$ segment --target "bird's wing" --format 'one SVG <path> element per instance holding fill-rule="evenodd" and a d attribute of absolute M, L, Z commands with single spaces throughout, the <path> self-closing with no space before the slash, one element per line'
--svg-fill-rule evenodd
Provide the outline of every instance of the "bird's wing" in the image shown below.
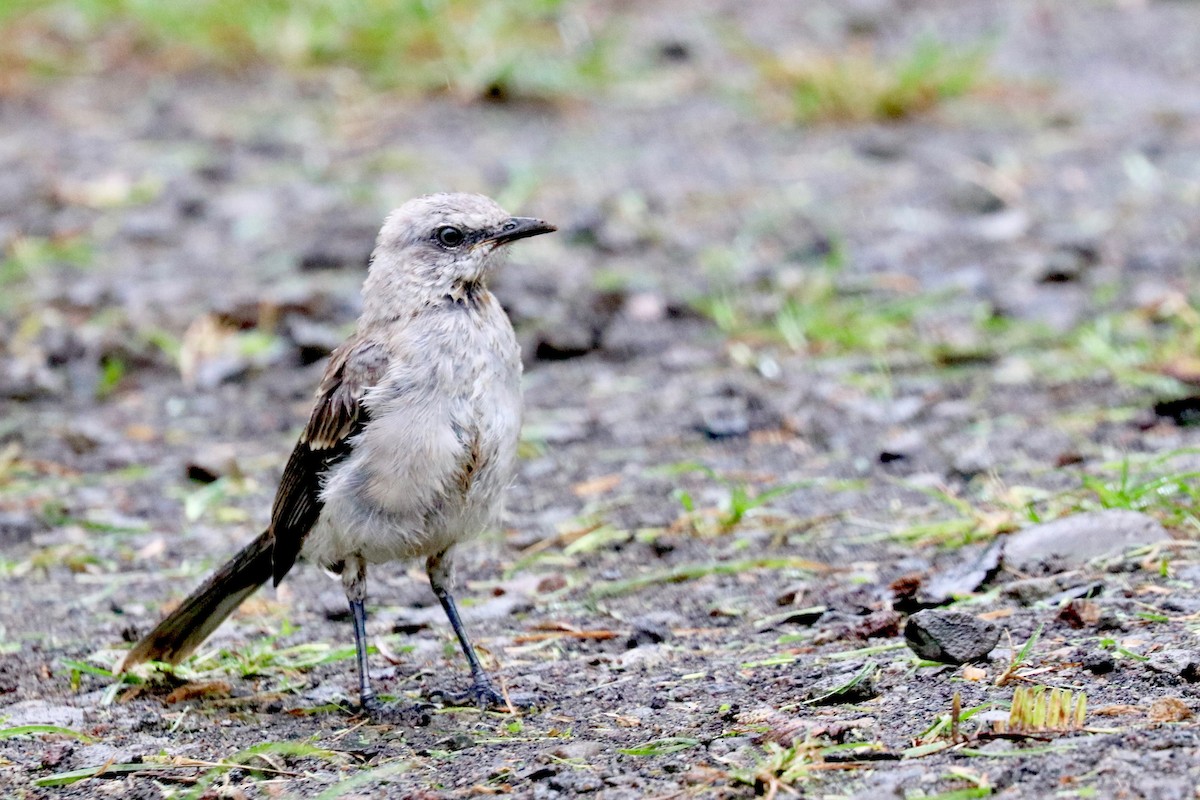
<path fill-rule="evenodd" d="M 306 536 L 317 520 L 323 505 L 320 495 L 324 474 L 334 464 L 348 454 L 352 446 L 350 440 L 368 422 L 368 412 L 361 402 L 364 394 L 382 378 L 388 368 L 388 356 L 384 347 L 374 342 L 356 338 L 334 350 L 316 394 L 316 401 L 309 420 L 287 463 L 274 501 L 269 531 L 273 542 L 272 561 L 274 584 L 278 584 L 294 563 Z"/>

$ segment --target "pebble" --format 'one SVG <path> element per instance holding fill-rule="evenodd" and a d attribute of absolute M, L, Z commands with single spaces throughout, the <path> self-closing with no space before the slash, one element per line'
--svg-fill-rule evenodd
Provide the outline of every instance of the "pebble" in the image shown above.
<path fill-rule="evenodd" d="M 904 632 L 907 645 L 919 656 L 928 660 L 951 664 L 960 664 L 984 660 L 997 644 L 1001 632 L 991 623 L 963 612 L 933 610 L 925 610 L 911 616 L 906 624 Z"/>
<path fill-rule="evenodd" d="M 806 694 L 813 705 L 825 705 L 855 703 L 870 700 L 878 695 L 876 676 L 877 669 L 856 682 L 851 683 L 861 670 L 856 669 L 838 673 L 821 679 L 809 687 Z"/>
<path fill-rule="evenodd" d="M 649 645 L 655 645 L 669 640 L 672 636 L 671 627 L 681 625 L 684 620 L 679 615 L 668 611 L 662 612 L 652 612 L 638 617 L 631 621 L 631 633 L 627 641 L 627 648 L 634 648 Z"/>
<path fill-rule="evenodd" d="M 1104 675 L 1113 672 L 1116 667 L 1116 660 L 1112 654 L 1103 650 L 1095 650 L 1084 655 L 1081 659 L 1081 665 L 1083 669 L 1095 675 Z"/>
<path fill-rule="evenodd" d="M 1166 530 L 1154 518 L 1139 512 L 1117 509 L 1082 513 L 1034 526 L 1008 536 L 1005 542 L 1004 560 L 1006 564 L 1023 572 L 1033 573 L 1081 566 L 1094 559 L 1142 546 L 1172 540 Z"/>
<path fill-rule="evenodd" d="M 187 462 L 185 470 L 188 479 L 204 483 L 211 483 L 226 475 L 237 476 L 241 474 L 236 455 L 236 449 L 230 444 L 215 444 L 206 446 L 196 452 Z"/>
<path fill-rule="evenodd" d="M 1175 649 L 1168 649 L 1153 653 L 1144 665 L 1150 670 L 1179 677 L 1191 684 L 1200 680 L 1200 654 L 1193 650 Z"/>
<path fill-rule="evenodd" d="M 32 538 L 34 532 L 40 526 L 31 512 L 13 511 L 15 512 L 0 512 L 0 545 L 9 546 L 29 542 Z"/>

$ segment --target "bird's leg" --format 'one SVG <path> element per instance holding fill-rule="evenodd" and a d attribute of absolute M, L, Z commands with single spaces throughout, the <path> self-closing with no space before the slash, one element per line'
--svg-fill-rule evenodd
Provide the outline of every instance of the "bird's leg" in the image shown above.
<path fill-rule="evenodd" d="M 343 586 L 353 617 L 360 695 L 360 707 L 363 714 L 376 721 L 419 727 L 430 724 L 429 706 L 420 704 L 404 707 L 381 702 L 371 687 L 368 668 L 368 644 L 365 627 L 366 619 L 365 603 L 366 595 L 366 562 L 357 556 L 346 560 L 342 575 Z"/>
<path fill-rule="evenodd" d="M 378 712 L 381 705 L 370 684 L 367 655 L 368 645 L 365 627 L 366 619 L 365 603 L 366 595 L 366 562 L 360 557 L 352 557 L 346 561 L 342 574 L 343 587 L 352 613 L 356 648 L 361 710 L 368 715 Z"/>
<path fill-rule="evenodd" d="M 441 698 L 455 705 L 475 704 L 482 708 L 490 707 L 509 708 L 511 704 L 495 687 L 481 664 L 460 618 L 455 601 L 447 588 L 451 578 L 449 560 L 446 551 L 428 558 L 426 568 L 432 590 L 444 609 L 469 665 L 473 684 L 466 693 L 457 694 L 439 693 Z"/>

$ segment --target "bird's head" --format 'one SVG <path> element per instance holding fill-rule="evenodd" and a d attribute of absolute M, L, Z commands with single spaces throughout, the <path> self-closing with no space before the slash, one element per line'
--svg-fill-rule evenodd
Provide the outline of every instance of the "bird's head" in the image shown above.
<path fill-rule="evenodd" d="M 372 271 L 384 269 L 393 274 L 387 277 L 403 279 L 437 294 L 453 295 L 467 287 L 482 284 L 490 270 L 500 263 L 510 242 L 555 231 L 556 227 L 536 218 L 511 216 L 492 200 L 482 195 L 458 193 L 445 193 L 424 196 L 408 201 L 390 214 L 380 232 L 372 261 Z"/>

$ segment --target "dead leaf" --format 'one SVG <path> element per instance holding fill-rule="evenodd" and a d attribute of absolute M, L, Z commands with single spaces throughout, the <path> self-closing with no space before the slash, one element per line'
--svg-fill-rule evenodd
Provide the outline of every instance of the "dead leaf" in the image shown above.
<path fill-rule="evenodd" d="M 607 640 L 616 638 L 622 634 L 615 631 L 605 629 L 605 630 L 548 631 L 544 632 L 520 635 L 513 638 L 514 644 L 524 644 L 563 637 L 587 640 Z"/>
<path fill-rule="evenodd" d="M 572 491 L 578 498 L 590 497 L 605 494 L 617 487 L 622 482 L 622 477 L 618 472 L 577 483 L 572 486 Z"/>
<path fill-rule="evenodd" d="M 1158 365 L 1156 371 L 1185 383 L 1193 385 L 1200 385 L 1200 358 L 1193 356 L 1180 356 L 1168 362 Z"/>
<path fill-rule="evenodd" d="M 163 536 L 158 536 L 137 551 L 136 556 L 137 560 L 150 560 L 163 554 L 166 550 L 165 540 Z"/>
<path fill-rule="evenodd" d="M 536 589 L 537 593 L 549 593 L 561 590 L 567 586 L 567 581 L 562 575 L 556 574 L 547 576 L 538 582 Z"/>
<path fill-rule="evenodd" d="M 164 698 L 164 702 L 169 705 L 203 698 L 220 697 L 228 697 L 232 691 L 231 685 L 225 681 L 213 681 L 198 683 L 188 683 L 176 688 Z"/>
<path fill-rule="evenodd" d="M 124 435 L 130 440 L 142 443 L 149 443 L 158 440 L 158 432 L 152 427 L 146 424 L 139 423 L 135 423 L 127 426 L 124 430 Z"/>
<path fill-rule="evenodd" d="M 1012 616 L 1015 611 L 1011 608 L 1003 608 L 981 613 L 976 615 L 979 619 L 988 620 L 995 620 L 1007 618 Z"/>
<path fill-rule="evenodd" d="M 982 668 L 968 665 L 963 667 L 962 678 L 967 681 L 977 682 L 986 680 L 987 676 L 987 671 Z"/>
<path fill-rule="evenodd" d="M 1090 709 L 1088 713 L 1097 716 L 1117 716 L 1133 714 L 1141 712 L 1142 708 L 1136 705 L 1124 704 L 1113 704 Z"/>
<path fill-rule="evenodd" d="M 1148 715 L 1151 720 L 1157 722 L 1180 722 L 1191 718 L 1194 714 L 1184 701 L 1175 697 L 1163 697 L 1153 701 L 1149 708 Z"/>
<path fill-rule="evenodd" d="M 1093 626 L 1099 621 L 1101 612 L 1098 604 L 1092 601 L 1084 599 L 1076 599 L 1062 607 L 1057 616 L 1073 628 L 1078 629 Z"/>

